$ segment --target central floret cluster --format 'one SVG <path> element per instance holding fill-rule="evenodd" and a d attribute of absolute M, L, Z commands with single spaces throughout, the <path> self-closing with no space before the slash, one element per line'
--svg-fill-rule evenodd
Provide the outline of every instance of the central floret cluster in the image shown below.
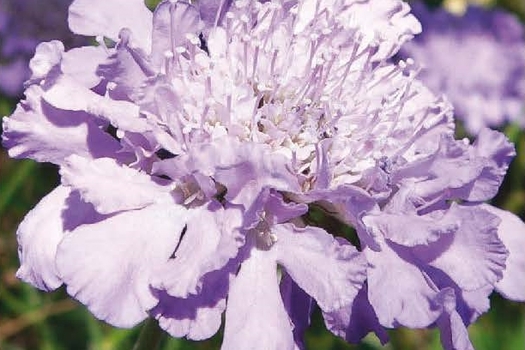
<path fill-rule="evenodd" d="M 59 165 L 62 183 L 23 220 L 18 232 L 22 265 L 17 276 L 46 291 L 65 284 L 69 293 L 85 304 L 96 316 L 116 326 L 129 327 L 152 315 L 171 336 L 204 339 L 216 333 L 226 312 L 223 349 L 300 349 L 314 303 L 322 309 L 327 329 L 354 343 L 373 330 L 385 343 L 385 327 L 440 327 L 445 348 L 456 349 L 469 343 L 465 327 L 488 309 L 488 295 L 496 288 L 511 299 L 524 300 L 525 287 L 512 276 L 523 273 L 524 263 L 506 242 L 524 239 L 508 227 L 523 225 L 515 217 L 482 203 L 495 195 L 515 150 L 501 134 L 484 129 L 476 143 L 454 140 L 452 112 L 447 101 L 435 98 L 416 78 L 417 69 L 410 58 L 396 65 L 389 63 L 402 44 L 422 29 L 406 4 L 398 0 L 200 1 L 195 5 L 181 1 L 162 1 L 152 14 L 140 0 L 75 0 L 70 8 L 69 25 L 75 33 L 97 37 L 99 45 L 68 50 L 58 41 L 40 44 L 31 63 L 32 75 L 25 99 L 10 118 L 5 118 L 3 140 L 12 157 L 27 157 Z M 339 223 L 338 230 L 309 219 L 313 209 L 323 211 L 325 220 Z M 338 231 L 352 227 L 357 237 L 349 237 Z"/>

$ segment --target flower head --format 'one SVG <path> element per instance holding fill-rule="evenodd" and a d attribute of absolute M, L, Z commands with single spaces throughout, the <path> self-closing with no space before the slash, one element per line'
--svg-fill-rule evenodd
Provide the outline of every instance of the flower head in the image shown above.
<path fill-rule="evenodd" d="M 420 2 L 414 5 L 414 13 L 423 24 L 423 32 L 416 39 L 404 46 L 401 53 L 401 57 L 411 57 L 422 65 L 421 78 L 435 93 L 445 93 L 450 99 L 455 108 L 457 117 L 463 121 L 468 132 L 476 134 L 484 127 L 498 127 L 507 122 L 515 122 L 523 127 L 523 100 L 525 96 L 525 40 L 523 26 L 515 16 L 502 10 L 488 9 L 472 6 L 468 7 L 464 15 L 458 16 L 441 9 L 433 11 L 428 9 Z"/>
<path fill-rule="evenodd" d="M 59 164 L 62 183 L 25 217 L 18 231 L 22 265 L 17 276 L 42 289 L 51 290 L 64 283 L 69 293 L 85 304 L 97 317 L 117 326 L 132 326 L 152 315 L 170 335 L 198 340 L 212 336 L 219 328 L 223 312 L 226 316 L 223 348 L 286 349 L 303 346 L 302 337 L 315 302 L 322 309 L 328 329 L 350 341 L 358 341 L 371 330 L 386 342 L 384 327 L 438 325 L 451 342 L 466 334 L 446 334 L 450 324 L 465 316 L 467 324 L 483 311 L 464 294 L 477 290 L 483 300 L 502 278 L 508 253 L 498 233 L 498 213 L 477 203 L 495 195 L 514 150 L 500 133 L 485 131 L 477 144 L 454 140 L 451 108 L 445 100 L 437 99 L 415 78 L 413 62 L 387 63 L 402 44 L 421 29 L 402 1 L 201 1 L 197 4 L 165 0 L 151 13 L 140 0 L 93 1 L 75 0 L 70 8 L 69 24 L 75 33 L 98 36 L 100 45 L 65 51 L 59 42 L 41 43 L 33 60 L 31 84 L 14 114 L 4 120 L 3 142 L 13 157 L 26 157 Z M 312 208 L 324 209 L 329 217 L 356 229 L 358 246 L 308 218 Z M 449 267 L 463 253 L 471 263 L 459 271 Z M 509 295 L 520 289 L 510 278 L 498 287 Z M 513 274 L 522 273 L 521 259 L 514 257 Z M 408 283 L 392 278 L 392 270 Z M 44 224 L 48 236 L 39 234 Z M 409 301 L 407 291 L 417 291 Z M 384 298 L 385 288 L 394 291 Z M 519 291 L 512 298 L 524 298 Z"/>

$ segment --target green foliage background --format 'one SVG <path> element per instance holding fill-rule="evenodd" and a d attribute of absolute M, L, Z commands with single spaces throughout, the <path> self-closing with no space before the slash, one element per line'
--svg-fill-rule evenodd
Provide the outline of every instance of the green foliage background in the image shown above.
<path fill-rule="evenodd" d="M 10 160 L 5 151 L 0 148 L 0 350 L 117 350 L 132 349 L 139 336 L 140 326 L 129 330 L 117 329 L 97 320 L 80 304 L 68 297 L 63 288 L 51 293 L 44 293 L 16 279 L 15 274 L 18 267 L 17 247 L 15 231 L 18 224 L 30 209 L 59 182 L 56 168 L 48 164 L 39 164 L 29 160 Z M 491 300 L 492 310 L 480 318 L 469 330 L 473 342 L 477 350 L 525 350 L 525 305 L 504 300 L 497 295 L 493 295 Z M 334 350 L 339 349 L 397 349 L 410 350 L 441 349 L 438 332 L 434 330 L 410 330 L 402 329 L 390 331 L 391 342 L 383 347 L 374 336 L 368 336 L 360 345 L 348 345 L 325 330 L 320 313 L 314 313 L 312 325 L 306 336 L 308 349 Z M 514 161 L 495 203 L 518 214 L 523 218 L 525 213 L 525 133 L 511 125 L 503 130 L 516 145 L 518 154 Z M 160 350 L 220 349 L 221 334 L 207 341 L 195 342 L 163 336 L 160 340 Z M 501 0 L 497 5 L 513 11 L 525 20 L 525 0 Z M 12 112 L 17 101 L 0 95 L 0 116 L 8 115 Z M 157 333 L 153 326 L 153 332 L 144 334 L 145 341 L 153 341 Z M 156 0 L 148 2 L 152 7 Z M 464 0 L 451 0 L 447 3 Z"/>

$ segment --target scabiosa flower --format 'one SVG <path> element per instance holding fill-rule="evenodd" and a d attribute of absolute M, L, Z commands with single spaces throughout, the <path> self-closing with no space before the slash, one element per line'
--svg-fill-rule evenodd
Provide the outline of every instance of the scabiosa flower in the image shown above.
<path fill-rule="evenodd" d="M 0 92 L 9 96 L 19 96 L 23 91 L 23 82 L 29 78 L 30 72 L 28 65 L 30 58 L 34 55 L 36 46 L 43 41 L 60 38 L 67 47 L 84 44 L 88 41 L 83 38 L 72 34 L 67 27 L 67 9 L 72 0 L 50 0 L 45 3 L 46 9 L 42 12 L 42 2 L 33 0 L 3 0 L 0 4 Z"/>
<path fill-rule="evenodd" d="M 322 310 L 328 330 L 354 343 L 371 331 L 387 342 L 385 327 L 440 327 L 446 349 L 469 343 L 465 327 L 488 308 L 487 297 L 494 288 L 513 300 L 525 300 L 522 278 L 525 262 L 513 249 L 524 240 L 523 224 L 515 216 L 480 203 L 494 196 L 514 152 L 510 144 L 500 133 L 484 130 L 475 144 L 454 140 L 450 105 L 445 100 L 435 98 L 415 77 L 413 62 L 387 63 L 403 43 L 421 29 L 405 3 L 396 0 L 200 1 L 196 6 L 182 1 L 162 1 L 152 14 L 140 0 L 75 0 L 70 8 L 69 23 L 74 33 L 96 36 L 100 45 L 65 51 L 60 41 L 41 43 L 31 63 L 32 75 L 25 97 L 11 117 L 4 119 L 3 141 L 12 156 L 52 162 L 60 166 L 61 185 L 42 200 L 26 217 L 18 229 L 21 265 L 17 276 L 41 289 L 52 290 L 65 283 L 68 293 L 86 305 L 95 316 L 116 326 L 130 327 L 152 315 L 170 335 L 198 340 L 215 335 L 225 312 L 224 349 L 303 349 L 302 337 L 315 304 Z M 310 210 L 324 210 L 327 216 L 354 228 L 358 241 L 310 220 Z"/>
<path fill-rule="evenodd" d="M 476 134 L 484 127 L 500 127 L 506 122 L 512 122 L 524 126 L 525 70 L 525 39 L 523 27 L 516 16 L 498 9 L 486 9 L 470 5 L 462 16 L 450 13 L 443 9 L 430 10 L 422 3 L 413 4 L 414 13 L 423 25 L 423 33 L 402 48 L 401 57 L 411 57 L 423 66 L 420 78 L 436 93 L 445 93 L 450 99 L 455 109 L 457 117 L 461 119 L 469 133 Z"/>

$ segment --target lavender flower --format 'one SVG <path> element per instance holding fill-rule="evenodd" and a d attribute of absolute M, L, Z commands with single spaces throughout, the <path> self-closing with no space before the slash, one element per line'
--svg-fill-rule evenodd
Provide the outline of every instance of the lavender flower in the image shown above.
<path fill-rule="evenodd" d="M 515 150 L 502 135 L 485 129 L 475 144 L 454 140 L 450 104 L 433 96 L 415 77 L 412 61 L 388 64 L 401 45 L 421 29 L 405 3 L 396 0 L 342 1 L 199 1 L 198 5 L 165 0 L 151 13 L 140 0 L 75 0 L 70 8 L 69 27 L 78 34 L 97 36 L 100 46 L 67 50 L 57 41 L 40 44 L 31 63 L 32 75 L 25 99 L 4 123 L 3 142 L 12 157 L 26 157 L 59 165 L 62 183 L 28 214 L 18 229 L 21 265 L 17 277 L 48 291 L 65 284 L 69 293 L 87 306 L 95 316 L 116 326 L 130 327 L 152 315 L 170 335 L 198 340 L 215 335 L 225 311 L 224 349 L 303 349 L 302 337 L 314 305 L 321 307 L 328 330 L 354 343 L 372 330 L 386 343 L 385 327 L 440 327 L 446 349 L 469 348 L 466 326 L 488 309 L 487 298 L 494 288 L 513 300 L 525 300 L 523 257 L 513 250 L 525 241 L 524 225 L 517 217 L 482 203 L 494 196 Z M 360 241 L 357 247 L 336 232 L 329 232 L 308 219 L 310 208 L 320 208 L 330 217 L 354 228 Z"/>
<path fill-rule="evenodd" d="M 60 38 L 68 47 L 85 44 L 86 40 L 69 32 L 67 25 L 67 9 L 72 0 L 50 0 L 45 3 L 46 9 L 42 12 L 42 2 L 37 0 L 3 0 L 0 4 L 0 40 L 1 44 L 0 55 L 0 92 L 10 96 L 19 96 L 23 91 L 23 82 L 29 78 L 30 74 L 28 66 L 29 59 L 34 55 L 35 49 L 39 42 Z"/>
<path fill-rule="evenodd" d="M 466 13 L 462 16 L 452 14 L 443 9 L 432 11 L 420 3 L 415 3 L 413 12 L 423 24 L 423 33 L 403 47 L 401 57 L 410 57 L 422 64 L 421 78 L 435 93 L 444 93 L 450 98 L 458 116 L 463 122 L 468 132 L 476 134 L 484 127 L 499 127 L 508 121 L 524 126 L 525 70 L 525 40 L 523 27 L 515 15 L 496 9 L 485 9 L 473 6 L 468 7 Z"/>

